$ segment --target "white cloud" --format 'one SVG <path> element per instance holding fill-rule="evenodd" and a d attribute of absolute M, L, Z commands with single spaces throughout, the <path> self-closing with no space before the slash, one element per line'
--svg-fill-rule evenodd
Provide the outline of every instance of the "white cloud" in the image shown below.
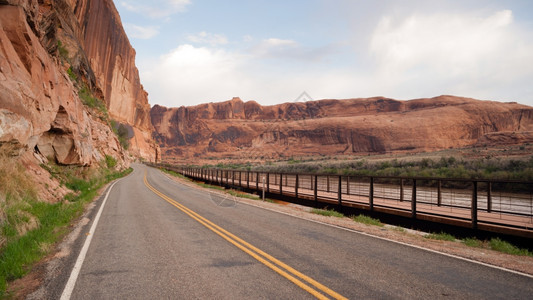
<path fill-rule="evenodd" d="M 187 36 L 187 38 L 190 42 L 200 44 L 208 44 L 212 46 L 219 45 L 227 44 L 228 42 L 227 38 L 224 36 L 225 35 L 208 33 L 204 31 L 203 31 L 196 34 L 190 35 Z"/>
<path fill-rule="evenodd" d="M 132 24 L 128 23 L 124 23 L 124 27 L 128 35 L 128 37 L 132 38 L 145 39 L 149 39 L 159 34 L 159 31 L 157 26 L 149 26 L 145 27 Z"/>
<path fill-rule="evenodd" d="M 243 89 L 247 89 L 247 76 L 241 72 L 248 57 L 238 53 L 233 53 L 222 50 L 203 47 L 196 47 L 185 44 L 178 47 L 167 54 L 160 57 L 156 62 L 149 64 L 142 69 L 147 71 L 141 73 L 144 84 L 150 95 L 151 102 L 157 103 L 169 106 L 191 105 L 203 102 L 226 100 L 238 95 Z"/>
<path fill-rule="evenodd" d="M 292 51 L 300 45 L 298 43 L 292 40 L 288 40 L 275 38 L 268 38 L 270 39 L 265 39 L 251 49 L 251 52 L 259 56 L 277 56 L 285 54 Z"/>
<path fill-rule="evenodd" d="M 292 101 L 305 90 L 313 99 L 383 96 L 404 99 L 430 97 L 446 94 L 504 101 L 516 101 L 532 105 L 533 92 L 530 81 L 533 76 L 533 36 L 516 25 L 511 11 L 505 10 L 482 15 L 473 13 L 456 14 L 446 13 L 433 14 L 429 13 L 380 18 L 367 42 L 358 40 L 354 47 L 368 48 L 368 56 L 358 57 L 365 63 L 345 62 L 341 56 L 338 64 L 323 63 L 320 58 L 332 58 L 330 49 L 306 47 L 294 40 L 273 38 L 258 40 L 250 49 L 222 50 L 224 38 L 217 41 L 216 35 L 203 32 L 190 36 L 189 41 L 204 45 L 181 45 L 154 61 L 139 61 L 143 85 L 149 93 L 150 102 L 169 106 L 192 105 L 213 101 L 222 101 L 238 95 L 244 100 L 256 100 L 263 104 L 271 104 Z M 250 36 L 244 39 L 253 44 L 255 40 Z M 271 59 L 283 59 L 273 63 Z"/>
<path fill-rule="evenodd" d="M 149 16 L 151 18 L 163 18 L 167 17 L 176 13 L 185 11 L 187 6 L 192 2 L 189 0 L 153 0 L 148 2 L 141 0 L 124 0 L 120 2 L 120 5 L 130 11 Z"/>
<path fill-rule="evenodd" d="M 320 60 L 334 52 L 331 46 L 326 46 L 314 48 L 307 47 L 293 40 L 274 38 L 268 38 L 270 39 L 265 39 L 250 48 L 249 52 L 253 55 L 258 57 L 276 59 L 298 61 L 315 62 Z"/>
<path fill-rule="evenodd" d="M 489 99 L 503 96 L 500 91 L 509 89 L 511 84 L 527 75 L 533 75 L 533 41 L 530 35 L 523 34 L 513 23 L 513 13 L 509 10 L 503 10 L 484 16 L 473 14 L 435 14 L 413 15 L 401 19 L 388 17 L 383 17 L 374 32 L 369 48 L 376 63 L 377 70 L 376 74 L 385 88 L 389 87 L 397 91 L 409 88 L 434 94 L 439 91 Z"/>

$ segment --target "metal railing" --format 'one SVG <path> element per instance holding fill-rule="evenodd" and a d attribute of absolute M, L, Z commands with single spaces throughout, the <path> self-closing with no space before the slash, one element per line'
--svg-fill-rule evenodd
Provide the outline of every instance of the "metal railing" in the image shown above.
<path fill-rule="evenodd" d="M 235 188 L 244 188 L 261 193 L 265 181 L 265 193 L 296 198 L 336 206 L 340 209 L 350 207 L 399 215 L 479 229 L 533 237 L 533 182 L 519 181 L 507 181 L 439 178 L 372 176 L 353 176 L 341 175 L 288 173 L 240 170 L 196 168 L 183 167 L 164 164 L 148 164 L 155 167 L 162 167 L 174 171 L 191 178 Z"/>

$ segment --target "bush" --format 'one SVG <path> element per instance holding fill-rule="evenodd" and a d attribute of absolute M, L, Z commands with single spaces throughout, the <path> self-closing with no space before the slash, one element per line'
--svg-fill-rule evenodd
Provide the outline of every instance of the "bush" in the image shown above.
<path fill-rule="evenodd" d="M 69 60 L 68 51 L 63 45 L 61 41 L 59 39 L 57 42 L 57 47 L 59 54 L 60 58 L 61 58 L 66 61 L 68 61 Z"/>
<path fill-rule="evenodd" d="M 110 123 L 111 123 L 111 127 L 113 131 L 117 137 L 118 140 L 123 149 L 127 150 L 130 146 L 129 141 L 129 132 L 126 126 L 114 120 L 111 120 Z"/>
<path fill-rule="evenodd" d="M 455 237 L 453 235 L 446 233 L 443 232 L 439 233 L 432 233 L 425 236 L 426 238 L 431 239 L 449 241 L 455 241 Z"/>
<path fill-rule="evenodd" d="M 113 157 L 109 155 L 105 155 L 105 161 L 107 168 L 111 169 L 115 167 L 117 164 L 117 160 Z"/>
<path fill-rule="evenodd" d="M 522 249 L 517 247 L 513 245 L 508 242 L 504 241 L 499 238 L 493 238 L 489 241 L 489 245 L 491 249 L 497 251 L 509 254 L 516 255 L 529 256 L 533 256 L 533 253 L 526 249 Z"/>
<path fill-rule="evenodd" d="M 461 242 L 467 246 L 472 247 L 479 248 L 483 247 L 483 242 L 476 238 L 466 238 Z"/>
<path fill-rule="evenodd" d="M 356 222 L 362 223 L 368 225 L 373 225 L 383 227 L 384 225 L 384 224 L 380 222 L 380 220 L 364 215 L 357 215 L 359 216 L 354 216 L 352 219 Z"/>
<path fill-rule="evenodd" d="M 109 118 L 108 117 L 108 114 L 107 109 L 104 103 L 99 99 L 94 97 L 88 87 L 84 85 L 80 90 L 79 89 L 78 95 L 81 100 L 83 104 L 91 108 L 97 109 L 99 111 L 103 114 L 105 119 Z"/>
<path fill-rule="evenodd" d="M 67 71 L 68 74 L 71 80 L 76 82 L 78 79 L 77 75 L 73 72 L 72 68 L 70 67 Z"/>
<path fill-rule="evenodd" d="M 331 216 L 341 218 L 345 216 L 343 214 L 333 210 L 323 209 L 319 209 L 313 208 L 311 211 L 311 213 L 317 214 L 325 216 Z"/>

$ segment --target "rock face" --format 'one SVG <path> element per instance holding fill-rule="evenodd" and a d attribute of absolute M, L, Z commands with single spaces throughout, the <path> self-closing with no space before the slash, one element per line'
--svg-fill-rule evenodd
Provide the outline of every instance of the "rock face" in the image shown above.
<path fill-rule="evenodd" d="M 287 103 L 271 106 L 262 106 L 253 101 L 243 102 L 238 97 L 226 102 L 204 104 L 191 107 L 167 108 L 156 105 L 151 110 L 152 122 L 156 130 L 153 136 L 161 146 L 164 159 L 199 157 L 206 158 L 223 158 L 230 157 L 248 160 L 298 155 L 322 155 L 433 151 L 489 143 L 496 141 L 508 143 L 528 141 L 533 135 L 533 108 L 515 103 L 504 103 L 449 96 L 440 96 L 435 98 L 400 101 L 380 97 L 364 99 L 325 100 L 295 103 Z"/>
<path fill-rule="evenodd" d="M 135 51 L 130 44 L 122 25 L 116 8 L 111 0 L 81 0 L 71 1 L 71 7 L 79 25 L 76 32 L 89 61 L 96 78 L 96 84 L 102 91 L 111 118 L 134 127 L 133 137 L 130 141 L 133 150 L 145 158 L 155 160 L 157 153 L 157 147 L 150 137 L 153 129 L 150 119 L 150 106 L 148 102 L 147 95 L 140 82 L 138 71 L 135 65 Z"/>
<path fill-rule="evenodd" d="M 111 0 L 76 1 L 72 0 L 1 0 L 0 8 L 0 147 L 15 149 L 16 154 L 34 151 L 42 157 L 54 160 L 61 164 L 89 165 L 103 159 L 104 155 L 111 155 L 119 159 L 124 159 L 124 153 L 109 125 L 109 120 L 113 119 L 132 128 L 132 150 L 145 158 L 155 160 L 157 148 L 150 138 L 152 128 L 149 118 L 149 106 L 146 93 L 140 84 L 137 70 L 134 64 L 135 54 L 122 28 L 118 14 Z M 104 108 L 97 109 L 98 98 L 104 102 L 110 117 Z M 93 107 L 88 107 L 86 101 L 93 101 Z"/>

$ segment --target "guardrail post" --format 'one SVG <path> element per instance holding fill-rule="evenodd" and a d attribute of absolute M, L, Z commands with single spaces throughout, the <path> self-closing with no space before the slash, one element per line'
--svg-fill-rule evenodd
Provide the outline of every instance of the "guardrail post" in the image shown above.
<path fill-rule="evenodd" d="M 298 195 L 299 179 L 299 177 L 297 173 L 295 176 L 295 198 L 298 199 Z"/>
<path fill-rule="evenodd" d="M 329 175 L 325 176 L 327 177 L 327 191 L 329 194 L 330 190 L 330 180 Z"/>
<path fill-rule="evenodd" d="M 260 173 L 258 172 L 256 172 L 256 190 L 259 190 L 259 179 Z M 264 184 L 263 187 L 264 189 Z"/>
<path fill-rule="evenodd" d="M 341 209 L 342 209 L 342 177 L 340 174 L 338 177 L 338 204 Z"/>
<path fill-rule="evenodd" d="M 270 173 L 267 172 L 266 176 L 267 180 L 267 193 L 271 192 L 270 191 L 269 186 L 270 177 Z"/>
<path fill-rule="evenodd" d="M 247 181 L 247 187 L 249 190 L 250 186 L 250 179 L 249 181 L 250 177 L 250 171 L 247 171 L 247 177 L 246 175 Z"/>
<path fill-rule="evenodd" d="M 239 187 L 242 187 L 242 171 L 239 171 Z"/>
<path fill-rule="evenodd" d="M 315 204 L 317 207 L 318 201 L 317 193 L 318 179 L 318 175 L 315 174 L 314 177 L 314 198 Z"/>
<path fill-rule="evenodd" d="M 346 184 L 347 190 L 347 195 L 351 194 L 350 193 L 350 176 L 347 176 L 347 186 Z"/>
<path fill-rule="evenodd" d="M 437 183 L 437 190 L 438 194 L 437 197 L 438 195 L 437 204 L 439 206 L 441 206 L 442 201 L 441 188 L 441 180 L 438 180 Z"/>
<path fill-rule="evenodd" d="M 369 200 L 369 207 L 370 211 L 373 211 L 374 201 L 374 177 L 370 177 L 370 183 Z"/>
<path fill-rule="evenodd" d="M 489 180 L 489 182 L 487 182 L 487 212 L 489 212 L 490 213 L 492 209 L 492 199 L 491 194 L 492 184 Z"/>
<path fill-rule="evenodd" d="M 411 212 L 413 220 L 415 217 L 416 219 L 416 189 L 417 191 L 416 183 L 416 179 L 413 179 L 412 197 L 411 202 Z"/>
<path fill-rule="evenodd" d="M 235 171 L 233 170 L 231 171 L 232 175 L 231 178 L 232 176 L 232 186 L 235 186 Z"/>
<path fill-rule="evenodd" d="M 404 190 L 403 179 L 404 178 L 400 179 L 400 202 L 403 202 L 404 200 Z"/>
<path fill-rule="evenodd" d="M 477 181 L 473 181 L 473 193 L 472 198 L 471 211 L 472 227 L 473 229 L 477 229 L 477 185 Z"/>
<path fill-rule="evenodd" d="M 280 184 L 279 188 L 280 192 L 280 195 L 282 195 L 282 191 L 283 179 L 282 181 L 283 177 L 283 175 L 284 174 L 280 173 L 280 178 L 279 182 Z"/>

